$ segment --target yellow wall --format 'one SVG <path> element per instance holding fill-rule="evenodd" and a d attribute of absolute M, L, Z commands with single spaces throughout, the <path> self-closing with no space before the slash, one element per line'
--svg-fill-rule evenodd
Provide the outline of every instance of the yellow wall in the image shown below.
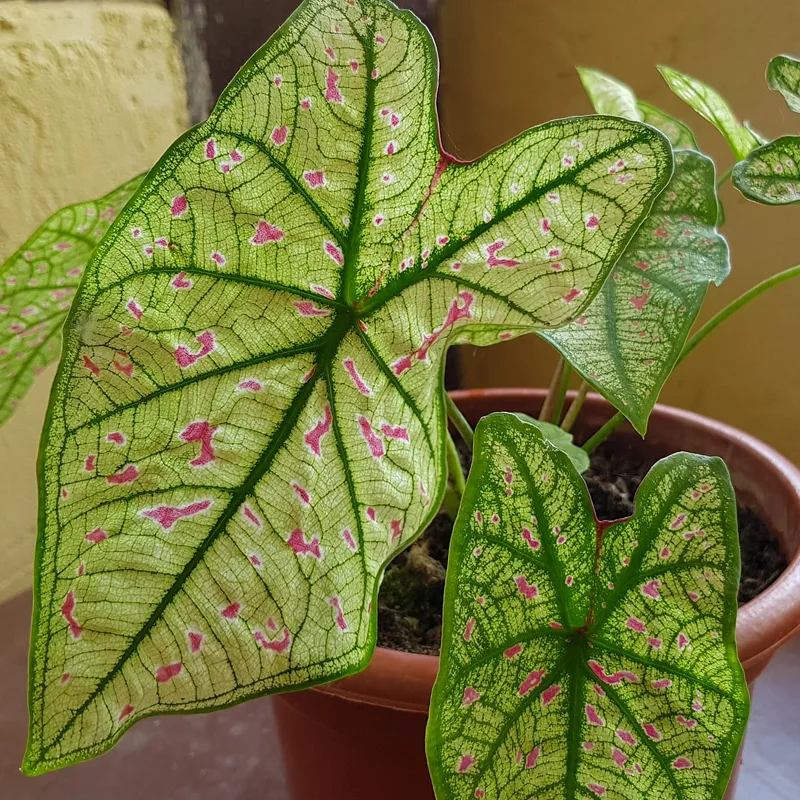
<path fill-rule="evenodd" d="M 183 80 L 168 14 L 155 5 L 132 2 L 119 3 L 53 2 L 0 2 L 0 262 L 10 254 L 44 218 L 63 205 L 99 196 L 149 167 L 186 126 Z M 11 420 L 0 431 L 0 602 L 30 585 L 36 520 L 35 462 L 38 440 L 54 368 L 43 374 Z"/>
<path fill-rule="evenodd" d="M 551 2 L 527 0 L 443 0 L 440 42 L 443 71 L 441 97 L 445 147 L 463 158 L 474 158 L 530 126 L 554 118 L 592 112 L 573 67 L 579 65 L 598 68 L 628 83 L 641 97 L 680 117 L 694 128 L 701 147 L 715 158 L 720 173 L 733 161 L 718 133 L 671 94 L 655 69 L 656 62 L 670 65 L 716 87 L 738 112 L 769 137 L 800 130 L 800 116 L 790 113 L 779 95 L 767 89 L 763 75 L 770 57 L 783 51 L 800 57 L 800 4 L 794 0 L 763 0 L 755 6 L 747 0 L 673 0 L 666 2 L 620 0 Z M 800 463 L 800 358 L 800 279 L 765 296 L 714 333 L 671 377 L 661 400 L 719 418 L 755 434 Z M 722 193 L 727 219 L 723 230 L 732 248 L 732 275 L 720 289 L 711 289 L 702 320 L 763 278 L 800 261 L 800 207 L 769 208 L 747 202 L 728 184 Z M 464 350 L 462 361 L 465 386 L 547 385 L 555 359 L 548 347 L 533 336 L 487 349 Z"/>

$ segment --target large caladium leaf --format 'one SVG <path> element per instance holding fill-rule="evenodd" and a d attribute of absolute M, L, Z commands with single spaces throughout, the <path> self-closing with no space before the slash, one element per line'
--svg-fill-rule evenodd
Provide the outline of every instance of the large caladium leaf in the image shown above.
<path fill-rule="evenodd" d="M 800 113 L 800 60 L 786 55 L 778 55 L 770 61 L 767 71 L 767 81 L 770 88 L 781 93 L 790 109 L 796 113 Z"/>
<path fill-rule="evenodd" d="M 627 85 L 599 71 L 585 68 L 578 68 L 579 77 L 597 113 L 621 116 L 625 118 L 644 122 L 662 131 L 669 139 L 674 149 L 698 149 L 693 133 L 684 123 L 650 104 L 640 101 Z"/>
<path fill-rule="evenodd" d="M 7 420 L 32 384 L 35 376 L 58 357 L 61 344 L 60 333 L 85 267 L 93 251 L 119 211 L 141 182 L 138 177 L 102 198 L 66 207 L 55 213 L 0 267 L 0 425 Z"/>
<path fill-rule="evenodd" d="M 377 635 L 370 611 L 385 564 L 421 532 L 435 513 L 445 488 L 443 353 L 455 336 L 481 344 L 565 322 L 582 313 L 668 180 L 673 162 L 667 139 L 643 125 L 600 116 L 562 120 L 531 130 L 474 164 L 458 164 L 440 151 L 434 103 L 437 59 L 431 38 L 416 18 L 382 0 L 308 0 L 235 78 L 207 122 L 184 135 L 155 167 L 98 248 L 73 306 L 40 458 L 42 507 L 31 684 L 32 721 L 25 770 L 39 772 L 102 752 L 135 720 L 154 713 L 219 708 L 259 694 L 318 684 L 360 670 L 369 660 Z M 631 181 L 619 182 L 609 167 L 623 160 Z"/>
<path fill-rule="evenodd" d="M 760 144 L 753 133 L 737 119 L 729 105 L 720 94 L 705 84 L 689 76 L 667 67 L 659 67 L 659 71 L 672 91 L 707 121 L 716 127 L 725 138 L 737 159 L 743 159 Z"/>
<path fill-rule="evenodd" d="M 650 217 L 637 233 L 595 299 L 581 316 L 559 329 L 541 333 L 588 382 L 626 416 L 642 435 L 646 433 L 648 417 L 665 383 L 674 368 L 711 283 L 719 284 L 727 277 L 730 268 L 727 243 L 716 230 L 717 202 L 713 161 L 698 153 L 686 150 L 675 153 L 675 172 L 667 190 L 659 197 Z"/>
<path fill-rule="evenodd" d="M 749 699 L 734 640 L 739 566 L 736 507 L 728 473 L 721 459 L 678 453 L 658 463 L 643 481 L 636 498 L 636 516 L 615 524 L 597 523 L 585 485 L 564 454 L 544 442 L 539 431 L 509 414 L 485 417 L 477 426 L 474 460 L 451 543 L 446 588 L 441 666 L 433 694 L 427 744 L 429 764 L 438 800 L 496 800 L 625 798 L 629 800 L 719 800 L 725 791 L 747 720 Z"/>
<path fill-rule="evenodd" d="M 774 205 L 784 205 L 800 202 L 800 136 L 784 136 L 766 144 L 751 152 L 748 157 L 734 166 L 732 176 L 733 183 L 745 197 L 763 204 Z"/>

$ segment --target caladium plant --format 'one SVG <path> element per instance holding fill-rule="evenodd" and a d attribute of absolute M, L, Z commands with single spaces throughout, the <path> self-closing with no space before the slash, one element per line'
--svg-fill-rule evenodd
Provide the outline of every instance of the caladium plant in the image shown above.
<path fill-rule="evenodd" d="M 455 340 L 483 344 L 565 324 L 583 314 L 670 179 L 674 159 L 666 137 L 640 122 L 600 116 L 559 120 L 531 130 L 475 163 L 461 164 L 441 151 L 434 105 L 437 65 L 433 42 L 416 18 L 381 0 L 306 0 L 272 40 L 249 61 L 221 98 L 210 119 L 181 137 L 142 182 L 94 253 L 69 316 L 40 454 L 41 515 L 31 667 L 31 728 L 24 768 L 31 775 L 99 754 L 136 720 L 155 713 L 219 708 L 264 693 L 315 685 L 365 668 L 375 643 L 373 602 L 385 564 L 422 531 L 441 503 L 446 478 L 442 372 L 445 349 Z"/>
<path fill-rule="evenodd" d="M 451 542 L 446 588 L 441 666 L 433 694 L 427 744 L 432 777 L 440 800 L 547 797 L 574 800 L 590 798 L 721 798 L 734 765 L 750 702 L 734 639 L 739 562 L 735 499 L 727 470 L 721 459 L 678 453 L 657 463 L 640 485 L 634 517 L 614 524 L 597 522 L 584 481 L 566 456 L 543 439 L 539 430 L 510 414 L 493 414 L 481 420 L 476 430 L 474 459 Z"/>

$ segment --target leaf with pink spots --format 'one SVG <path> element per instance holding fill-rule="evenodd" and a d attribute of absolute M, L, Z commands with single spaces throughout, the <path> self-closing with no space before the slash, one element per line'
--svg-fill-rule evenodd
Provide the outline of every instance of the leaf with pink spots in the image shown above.
<path fill-rule="evenodd" d="M 728 245 L 716 229 L 717 209 L 713 161 L 694 151 L 675 152 L 675 171 L 670 183 L 616 265 L 597 297 L 579 318 L 557 330 L 539 333 L 553 345 L 585 380 L 619 409 L 642 435 L 646 432 L 648 417 L 664 385 L 675 366 L 705 298 L 709 284 L 720 285 L 730 271 Z"/>
<path fill-rule="evenodd" d="M 84 271 L 96 247 L 114 219 L 142 181 L 142 177 L 137 177 L 102 198 L 65 207 L 54 214 L 0 267 L 0 424 L 4 423 L 12 414 L 33 383 L 36 376 L 59 356 L 61 347 L 61 331 Z"/>
<path fill-rule="evenodd" d="M 585 484 L 567 457 L 542 437 L 541 431 L 510 414 L 493 414 L 481 420 L 476 428 L 474 459 L 451 543 L 445 594 L 441 665 L 433 693 L 427 739 L 428 760 L 438 800 L 467 800 L 474 797 L 546 797 L 558 800 L 615 797 L 631 799 L 722 800 L 748 717 L 749 699 L 734 640 L 739 564 L 735 500 L 727 471 L 722 460 L 680 453 L 658 462 L 640 485 L 632 519 L 614 523 L 597 523 Z M 508 472 L 514 475 L 515 492 L 506 494 Z M 501 525 L 488 524 L 489 514 L 498 514 Z"/>
<path fill-rule="evenodd" d="M 606 117 L 563 119 L 532 129 L 474 163 L 461 164 L 441 150 L 435 106 L 437 55 L 429 34 L 415 17 L 382 0 L 306 0 L 224 91 L 210 119 L 183 135 L 152 170 L 97 249 L 71 313 L 39 466 L 43 504 L 31 677 L 32 724 L 24 770 L 38 773 L 102 753 L 135 721 L 157 713 L 217 708 L 267 693 L 321 684 L 363 669 L 376 645 L 371 613 L 384 565 L 419 535 L 439 508 L 446 484 L 442 374 L 447 348 L 460 336 L 488 345 L 510 330 L 521 333 L 566 323 L 582 313 L 667 183 L 674 163 L 667 139 L 640 123 Z M 572 241 L 570 267 L 555 273 L 543 248 L 555 236 Z M 606 160 L 635 162 L 636 182 L 622 185 L 604 167 Z M 50 677 L 71 673 L 68 692 Z M 576 571 L 574 591 L 587 584 Z"/>
<path fill-rule="evenodd" d="M 767 205 L 781 205 L 800 203 L 800 136 L 789 135 L 778 138 L 754 150 L 743 160 L 737 163 L 733 168 L 732 179 L 734 186 L 748 199 Z"/>

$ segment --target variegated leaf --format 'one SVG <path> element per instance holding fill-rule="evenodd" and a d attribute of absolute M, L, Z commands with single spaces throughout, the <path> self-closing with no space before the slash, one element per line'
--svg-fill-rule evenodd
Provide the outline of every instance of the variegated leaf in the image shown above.
<path fill-rule="evenodd" d="M 672 91 L 707 121 L 716 127 L 723 135 L 737 159 L 743 159 L 753 150 L 759 146 L 758 139 L 736 117 L 727 102 L 712 88 L 697 80 L 675 70 L 665 67 L 659 67 L 659 71 Z"/>
<path fill-rule="evenodd" d="M 667 182 L 673 165 L 668 142 L 651 128 L 618 119 L 595 117 L 560 120 L 529 131 L 474 164 L 458 164 L 440 151 L 435 106 L 437 58 L 430 36 L 415 17 L 382 0 L 307 0 L 226 89 L 210 119 L 178 140 L 145 180 L 94 255 L 71 313 L 40 461 L 43 504 L 31 685 L 32 723 L 24 770 L 35 774 L 106 750 L 133 721 L 155 713 L 219 708 L 260 694 L 320 684 L 365 668 L 376 641 L 371 607 L 385 563 L 417 536 L 436 512 L 445 487 L 445 419 L 441 380 L 446 348 L 457 336 L 481 344 L 568 321 L 583 311 Z M 620 184 L 608 167 L 622 158 L 634 180 Z M 548 249 L 558 240 L 568 266 L 556 269 Z"/>
<path fill-rule="evenodd" d="M 688 149 L 699 150 L 698 145 L 691 129 L 681 121 L 644 101 L 638 101 L 637 105 L 641 115 L 641 121 L 659 129 L 668 137 L 674 149 Z"/>
<path fill-rule="evenodd" d="M 735 643 L 739 555 L 735 501 L 727 470 L 720 459 L 679 453 L 661 461 L 648 474 L 637 493 L 635 517 L 613 524 L 596 522 L 585 485 L 564 454 L 543 441 L 539 431 L 506 413 L 483 418 L 476 429 L 474 460 L 451 543 L 446 588 L 441 666 L 433 694 L 427 741 L 428 760 L 438 800 L 496 800 L 624 798 L 628 800 L 722 800 L 748 717 L 749 698 Z"/>
<path fill-rule="evenodd" d="M 767 82 L 770 88 L 781 93 L 790 109 L 796 113 L 800 113 L 800 60 L 786 55 L 780 55 L 773 58 L 768 65 L 767 74 Z"/>
<path fill-rule="evenodd" d="M 716 230 L 717 210 L 714 162 L 695 151 L 680 151 L 675 154 L 676 169 L 668 189 L 658 199 L 650 217 L 639 230 L 592 303 L 581 316 L 557 330 L 539 333 L 552 344 L 582 377 L 621 411 L 642 435 L 646 433 L 648 417 L 676 363 L 706 295 L 709 283 L 721 284 L 730 270 L 727 242 Z"/>
<path fill-rule="evenodd" d="M 785 205 L 800 202 L 800 136 L 783 136 L 751 152 L 746 159 L 737 163 L 733 169 L 732 180 L 737 189 L 747 198 L 760 203 L 771 205 Z"/>
<path fill-rule="evenodd" d="M 0 425 L 9 418 L 34 381 L 35 376 L 58 357 L 61 345 L 60 333 L 84 269 L 93 251 L 115 217 L 141 182 L 140 176 L 100 199 L 69 206 L 55 213 L 0 267 Z"/>

